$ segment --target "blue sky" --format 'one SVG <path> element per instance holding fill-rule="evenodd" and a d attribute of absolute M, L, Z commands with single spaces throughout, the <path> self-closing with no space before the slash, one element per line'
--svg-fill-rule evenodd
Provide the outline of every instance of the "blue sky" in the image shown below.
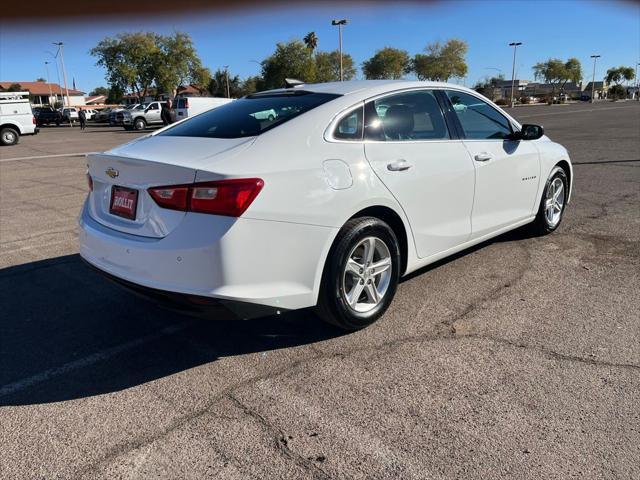
<path fill-rule="evenodd" d="M 332 18 L 349 18 L 344 33 L 344 49 L 360 64 L 385 45 L 407 49 L 410 54 L 419 53 L 430 42 L 456 37 L 468 42 L 469 77 L 459 82 L 470 86 L 483 77 L 501 72 L 509 79 L 511 75 L 512 50 L 506 45 L 512 41 L 521 41 L 516 66 L 518 78 L 532 79 L 532 64 L 551 57 L 565 59 L 573 55 L 582 61 L 586 80 L 591 78 L 592 64 L 590 54 L 601 54 L 595 76 L 601 78 L 609 67 L 623 65 L 635 66 L 640 60 L 640 6 L 631 2 L 613 1 L 534 0 L 518 1 L 464 0 L 428 4 L 387 2 L 374 5 L 308 3 L 304 6 L 217 12 L 159 17 L 143 17 L 127 20 L 108 18 L 103 20 L 53 21 L 43 24 L 0 24 L 0 81 L 26 81 L 45 76 L 44 60 L 51 60 L 45 51 L 56 51 L 51 41 L 63 41 L 65 45 L 65 62 L 70 83 L 75 77 L 77 88 L 87 91 L 104 84 L 104 71 L 95 66 L 95 60 L 87 51 L 103 38 L 124 31 L 152 31 L 168 33 L 178 30 L 190 33 L 203 62 L 213 70 L 228 64 L 231 71 L 243 77 L 258 73 L 260 66 L 251 60 L 260 61 L 273 52 L 276 43 L 302 37 L 309 31 L 315 31 L 319 38 L 319 48 L 326 51 L 337 48 L 337 30 L 329 24 Z M 50 72 L 51 82 L 57 81 L 53 67 Z"/>

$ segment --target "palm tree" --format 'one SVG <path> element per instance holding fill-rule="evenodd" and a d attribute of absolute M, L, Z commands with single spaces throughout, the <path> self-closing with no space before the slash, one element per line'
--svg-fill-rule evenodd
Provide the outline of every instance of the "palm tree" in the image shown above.
<path fill-rule="evenodd" d="M 307 48 L 312 52 L 317 48 L 318 40 L 318 38 L 315 32 L 309 32 L 303 39 L 304 42 Z"/>

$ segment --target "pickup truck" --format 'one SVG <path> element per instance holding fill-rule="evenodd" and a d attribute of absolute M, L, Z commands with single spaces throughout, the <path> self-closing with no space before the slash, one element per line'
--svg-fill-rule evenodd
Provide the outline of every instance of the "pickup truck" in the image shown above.
<path fill-rule="evenodd" d="M 58 110 L 56 110 L 51 107 L 39 107 L 34 109 L 34 114 L 36 121 L 37 126 L 48 125 L 54 123 L 59 126 L 64 120 L 62 113 Z"/>
<path fill-rule="evenodd" d="M 0 92 L 0 145 L 14 145 L 18 143 L 20 136 L 37 134 L 39 129 L 36 124 L 35 118 L 29 100 L 29 92 Z"/>
<path fill-rule="evenodd" d="M 148 104 L 144 110 L 124 110 L 123 112 L 122 124 L 126 130 L 143 130 L 149 125 L 161 125 L 162 123 L 161 113 L 162 107 L 166 105 L 166 102 L 162 101 L 155 101 Z"/>

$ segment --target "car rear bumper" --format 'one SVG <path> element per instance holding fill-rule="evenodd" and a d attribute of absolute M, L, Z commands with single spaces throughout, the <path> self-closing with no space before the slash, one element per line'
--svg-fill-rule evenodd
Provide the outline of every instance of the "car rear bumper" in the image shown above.
<path fill-rule="evenodd" d="M 283 309 L 297 309 L 315 305 L 324 261 L 337 229 L 328 227 L 188 213 L 180 224 L 164 238 L 141 237 L 114 230 L 99 223 L 90 216 L 85 204 L 79 219 L 80 231 L 80 254 L 85 261 L 102 271 L 118 279 L 135 285 L 169 293 L 247 303 Z"/>

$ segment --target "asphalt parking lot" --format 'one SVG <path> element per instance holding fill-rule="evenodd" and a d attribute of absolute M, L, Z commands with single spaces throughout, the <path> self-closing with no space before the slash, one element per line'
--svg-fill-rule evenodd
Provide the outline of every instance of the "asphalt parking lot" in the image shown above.
<path fill-rule="evenodd" d="M 575 186 L 573 198 L 560 229 L 549 237 L 531 238 L 523 231 L 513 232 L 422 270 L 404 280 L 388 313 L 372 327 L 346 335 L 319 322 L 307 311 L 245 321 L 195 319 L 162 310 L 119 289 L 85 267 L 77 254 L 76 217 L 86 192 L 84 153 L 108 148 L 138 136 L 123 129 L 51 127 L 0 153 L 0 478 L 214 478 L 218 479 L 529 478 L 640 478 L 640 102 L 518 107 L 514 114 L 525 122 L 543 124 L 549 136 L 567 146 L 574 162 Z"/>

